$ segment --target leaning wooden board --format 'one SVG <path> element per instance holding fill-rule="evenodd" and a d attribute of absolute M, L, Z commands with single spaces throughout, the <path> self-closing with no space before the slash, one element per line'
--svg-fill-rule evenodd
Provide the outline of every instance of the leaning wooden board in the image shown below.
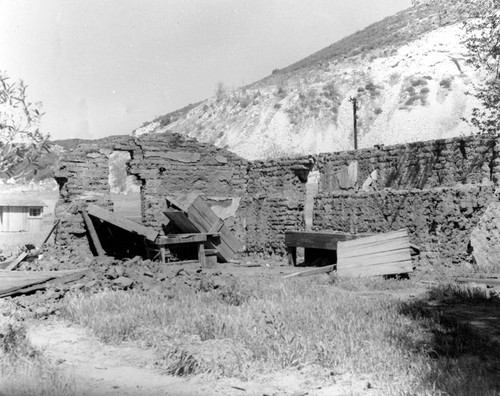
<path fill-rule="evenodd" d="M 223 222 L 204 201 L 200 196 L 188 207 L 187 214 L 192 223 L 199 228 L 201 232 L 208 233 L 219 233 L 220 237 L 219 241 L 215 240 L 213 242 L 213 248 L 216 249 L 218 257 L 224 261 L 228 261 L 233 258 L 235 254 L 239 252 L 243 247 L 241 243 Z"/>
<path fill-rule="evenodd" d="M 339 241 L 337 247 L 337 273 L 341 276 L 363 276 L 386 275 L 405 273 L 413 271 L 413 267 L 411 259 L 408 233 L 406 229 L 400 230 L 352 240 L 348 241 Z"/>
<path fill-rule="evenodd" d="M 144 237 L 151 242 L 154 242 L 159 233 L 156 231 L 150 228 L 123 217 L 119 216 L 96 205 L 90 204 L 87 209 L 88 214 L 94 217 L 98 218 L 115 226 L 123 229 L 129 232 L 134 233 L 140 235 Z"/>

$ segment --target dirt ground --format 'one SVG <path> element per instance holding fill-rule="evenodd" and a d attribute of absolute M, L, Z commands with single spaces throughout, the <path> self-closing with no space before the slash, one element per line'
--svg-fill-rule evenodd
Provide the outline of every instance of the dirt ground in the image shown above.
<path fill-rule="evenodd" d="M 40 348 L 48 358 L 76 380 L 78 389 L 82 389 L 83 394 L 90 396 L 106 395 L 215 395 L 220 396 L 245 395 L 268 396 L 301 395 L 317 396 L 355 394 L 378 394 L 370 387 L 369 380 L 354 378 L 347 374 L 332 376 L 330 381 L 324 379 L 330 377 L 324 368 L 305 367 L 300 370 L 288 370 L 263 376 L 256 380 L 246 382 L 233 378 L 219 378 L 209 375 L 201 375 L 189 377 L 176 377 L 165 374 L 151 363 L 155 361 L 154 351 L 137 348 L 132 344 L 123 344 L 116 346 L 103 344 L 86 329 L 63 320 L 55 316 L 46 316 L 44 320 L 27 320 L 28 334 L 33 346 Z M 205 271 L 224 275 L 245 276 L 274 276 L 278 277 L 302 270 L 271 260 L 262 260 L 258 267 L 254 263 L 250 266 L 244 262 L 242 266 L 233 264 L 218 264 L 217 268 Z M 200 265 L 194 264 L 184 265 L 184 271 L 194 273 Z"/>

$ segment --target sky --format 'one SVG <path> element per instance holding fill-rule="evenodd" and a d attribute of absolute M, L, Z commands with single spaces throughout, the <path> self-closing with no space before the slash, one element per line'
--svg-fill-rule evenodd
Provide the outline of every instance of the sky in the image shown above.
<path fill-rule="evenodd" d="M 23 79 L 27 84 L 29 101 L 41 101 L 45 112 L 40 129 L 55 139 L 78 138 L 98 138 L 111 135 L 128 134 L 145 122 L 185 106 L 213 96 L 219 81 L 230 89 L 268 77 L 273 69 L 285 67 L 383 18 L 410 6 L 410 0 L 0 0 L 0 69 L 13 79 Z"/>

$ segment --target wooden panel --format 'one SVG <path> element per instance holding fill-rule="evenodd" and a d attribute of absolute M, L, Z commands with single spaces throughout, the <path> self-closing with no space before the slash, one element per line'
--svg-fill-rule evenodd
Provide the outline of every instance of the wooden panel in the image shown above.
<path fill-rule="evenodd" d="M 348 241 L 340 241 L 338 244 L 337 254 L 338 258 L 337 269 L 338 276 L 364 276 L 387 275 L 411 272 L 414 269 L 411 261 L 409 240 L 407 230 L 401 230 L 357 239 Z"/>
<path fill-rule="evenodd" d="M 208 232 L 220 221 L 219 218 L 205 202 L 201 197 L 198 197 L 188 209 L 187 213 L 189 218 L 197 228 L 198 228 L 203 232 Z M 211 241 L 211 243 L 218 253 L 218 256 L 221 260 L 228 261 L 238 252 L 242 249 L 242 244 L 224 224 L 219 230 L 220 240 Z"/>
<path fill-rule="evenodd" d="M 168 218 L 169 220 L 173 221 L 175 225 L 179 228 L 181 232 L 188 233 L 199 233 L 200 231 L 191 221 L 184 212 L 181 211 L 168 209 L 164 213 Z"/>
<path fill-rule="evenodd" d="M 321 232 L 303 232 L 289 231 L 285 233 L 285 245 L 290 246 L 322 249 L 331 250 L 337 250 L 337 242 L 354 239 L 356 236 L 348 234 L 337 234 Z"/>
<path fill-rule="evenodd" d="M 144 236 L 148 241 L 154 242 L 157 236 L 158 236 L 158 232 L 150 228 L 144 226 L 133 221 L 116 215 L 93 204 L 90 204 L 87 209 L 88 214 L 111 224 L 124 230 Z"/>

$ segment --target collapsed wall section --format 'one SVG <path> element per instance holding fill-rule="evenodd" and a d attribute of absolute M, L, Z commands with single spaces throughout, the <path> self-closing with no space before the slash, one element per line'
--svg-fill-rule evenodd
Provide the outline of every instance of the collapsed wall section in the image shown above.
<path fill-rule="evenodd" d="M 188 194 L 202 194 L 216 206 L 221 206 L 220 212 L 227 225 L 241 237 L 243 232 L 239 224 L 238 213 L 241 199 L 245 196 L 247 187 L 247 161 L 224 149 L 183 138 L 179 135 L 166 133 L 162 134 L 144 135 L 139 139 L 134 139 L 135 149 L 132 159 L 129 163 L 129 173 L 136 176 L 142 183 L 141 194 L 142 220 L 145 225 L 158 229 L 169 221 L 163 213 L 167 206 L 167 197 L 175 197 L 179 199 Z"/>

